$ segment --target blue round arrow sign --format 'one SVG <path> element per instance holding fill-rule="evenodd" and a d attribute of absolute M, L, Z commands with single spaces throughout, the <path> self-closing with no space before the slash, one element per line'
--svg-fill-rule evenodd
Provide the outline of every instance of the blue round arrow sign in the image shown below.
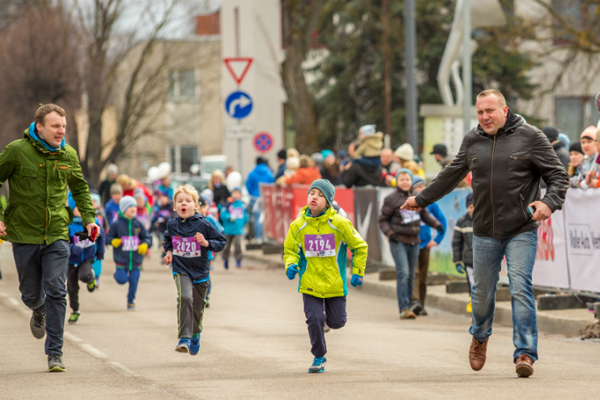
<path fill-rule="evenodd" d="M 225 108 L 226 112 L 231 118 L 238 119 L 242 119 L 247 117 L 251 112 L 253 108 L 253 102 L 251 98 L 247 93 L 241 91 L 237 91 L 230 94 L 227 98 L 225 104 Z"/>

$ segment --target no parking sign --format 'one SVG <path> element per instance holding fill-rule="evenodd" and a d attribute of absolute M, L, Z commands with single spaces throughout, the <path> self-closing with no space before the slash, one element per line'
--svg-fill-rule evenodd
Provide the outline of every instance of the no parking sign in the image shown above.
<path fill-rule="evenodd" d="M 267 132 L 263 132 L 256 133 L 253 140 L 253 144 L 256 150 L 261 153 L 265 153 L 272 149 L 273 143 L 273 139 L 271 135 Z"/>

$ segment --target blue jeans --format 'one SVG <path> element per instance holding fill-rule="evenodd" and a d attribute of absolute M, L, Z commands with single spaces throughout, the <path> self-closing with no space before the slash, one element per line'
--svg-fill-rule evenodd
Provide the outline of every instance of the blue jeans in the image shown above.
<path fill-rule="evenodd" d="M 253 220 L 254 232 L 254 239 L 262 239 L 262 222 L 260 222 L 260 218 L 262 211 L 262 202 L 261 198 L 256 198 L 252 197 L 250 204 L 251 212 Z"/>
<path fill-rule="evenodd" d="M 396 267 L 397 277 L 397 294 L 399 310 L 401 311 L 410 307 L 413 292 L 415 276 L 415 272 L 418 260 L 419 252 L 419 244 L 410 245 L 410 244 L 390 242 L 390 249 Z"/>
<path fill-rule="evenodd" d="M 129 282 L 129 287 L 128 291 L 127 300 L 129 304 L 133 304 L 136 294 L 140 276 L 141 271 L 137 268 L 133 268 L 133 269 L 129 271 L 123 268 L 117 267 L 114 276 L 115 280 L 120 284 L 124 284 Z"/>
<path fill-rule="evenodd" d="M 532 284 L 532 273 L 536 257 L 538 237 L 536 229 L 505 240 L 497 240 L 489 237 L 473 236 L 473 257 L 474 263 L 472 296 L 472 324 L 469 331 L 479 342 L 484 342 L 492 333 L 492 329 L 496 299 L 495 295 L 503 258 L 506 256 L 509 276 L 513 321 L 513 342 L 515 346 L 514 359 L 522 354 L 526 354 L 534 361 L 538 360 L 537 347 L 538 335 L 535 305 L 535 299 Z"/>

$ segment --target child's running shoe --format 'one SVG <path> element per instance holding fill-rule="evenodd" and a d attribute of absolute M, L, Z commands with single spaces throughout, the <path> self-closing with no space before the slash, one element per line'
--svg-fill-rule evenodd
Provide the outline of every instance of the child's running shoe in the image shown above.
<path fill-rule="evenodd" d="M 128 311 L 135 311 L 136 309 L 136 305 L 133 303 L 128 303 L 127 308 Z"/>
<path fill-rule="evenodd" d="M 227 271 L 228 267 L 228 260 L 224 260 L 224 269 L 226 269 Z"/>
<path fill-rule="evenodd" d="M 236 266 L 237 268 L 241 268 L 241 261 L 236 261 Z"/>
<path fill-rule="evenodd" d="M 87 284 L 87 289 L 90 293 L 94 291 L 96 289 L 97 285 L 95 280 L 91 281 L 93 282 Z"/>
<path fill-rule="evenodd" d="M 322 357 L 315 357 L 312 365 L 308 370 L 309 373 L 320 373 L 324 372 L 325 368 L 326 358 Z"/>
<path fill-rule="evenodd" d="M 186 338 L 181 338 L 183 339 L 180 339 L 177 346 L 176 347 L 175 351 L 182 353 L 188 353 L 190 350 L 190 339 Z"/>
<path fill-rule="evenodd" d="M 71 324 L 77 324 L 79 321 L 80 317 L 80 313 L 78 312 L 72 312 L 69 318 L 68 323 Z"/>
<path fill-rule="evenodd" d="M 198 354 L 200 347 L 200 334 L 196 335 L 198 336 L 194 335 L 191 339 L 190 342 L 189 351 L 190 355 L 194 356 Z"/>

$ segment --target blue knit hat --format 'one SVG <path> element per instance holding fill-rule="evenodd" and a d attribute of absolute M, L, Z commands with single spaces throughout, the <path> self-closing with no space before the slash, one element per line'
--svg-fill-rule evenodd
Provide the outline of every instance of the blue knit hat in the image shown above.
<path fill-rule="evenodd" d="M 470 192 L 466 198 L 466 205 L 467 207 L 472 204 L 473 204 L 474 200 L 473 199 L 473 194 L 471 191 L 471 194 Z"/>
<path fill-rule="evenodd" d="M 413 176 L 413 182 L 412 187 L 413 189 L 418 186 L 421 185 L 426 185 L 426 183 L 424 179 L 421 176 L 417 175 L 418 176 Z"/>
<path fill-rule="evenodd" d="M 402 168 L 397 172 L 396 177 L 396 187 L 397 185 L 398 177 L 401 173 L 405 173 L 409 175 L 411 179 L 411 182 L 414 182 L 414 178 L 413 173 L 409 170 L 405 168 Z"/>
<path fill-rule="evenodd" d="M 326 150 L 322 150 L 321 153 L 323 158 L 323 162 L 329 155 L 331 155 L 335 156 L 335 153 L 333 151 L 325 149 Z"/>
<path fill-rule="evenodd" d="M 137 201 L 131 196 L 125 196 L 123 197 L 122 197 L 119 203 L 119 206 L 120 212 L 124 214 L 128 208 L 133 207 L 137 207 Z"/>
<path fill-rule="evenodd" d="M 314 181 L 313 182 L 308 190 L 309 194 L 313 188 L 320 190 L 323 194 L 327 201 L 329 206 L 333 205 L 335 194 L 335 187 L 331 184 L 329 180 L 323 179 L 319 179 Z"/>

